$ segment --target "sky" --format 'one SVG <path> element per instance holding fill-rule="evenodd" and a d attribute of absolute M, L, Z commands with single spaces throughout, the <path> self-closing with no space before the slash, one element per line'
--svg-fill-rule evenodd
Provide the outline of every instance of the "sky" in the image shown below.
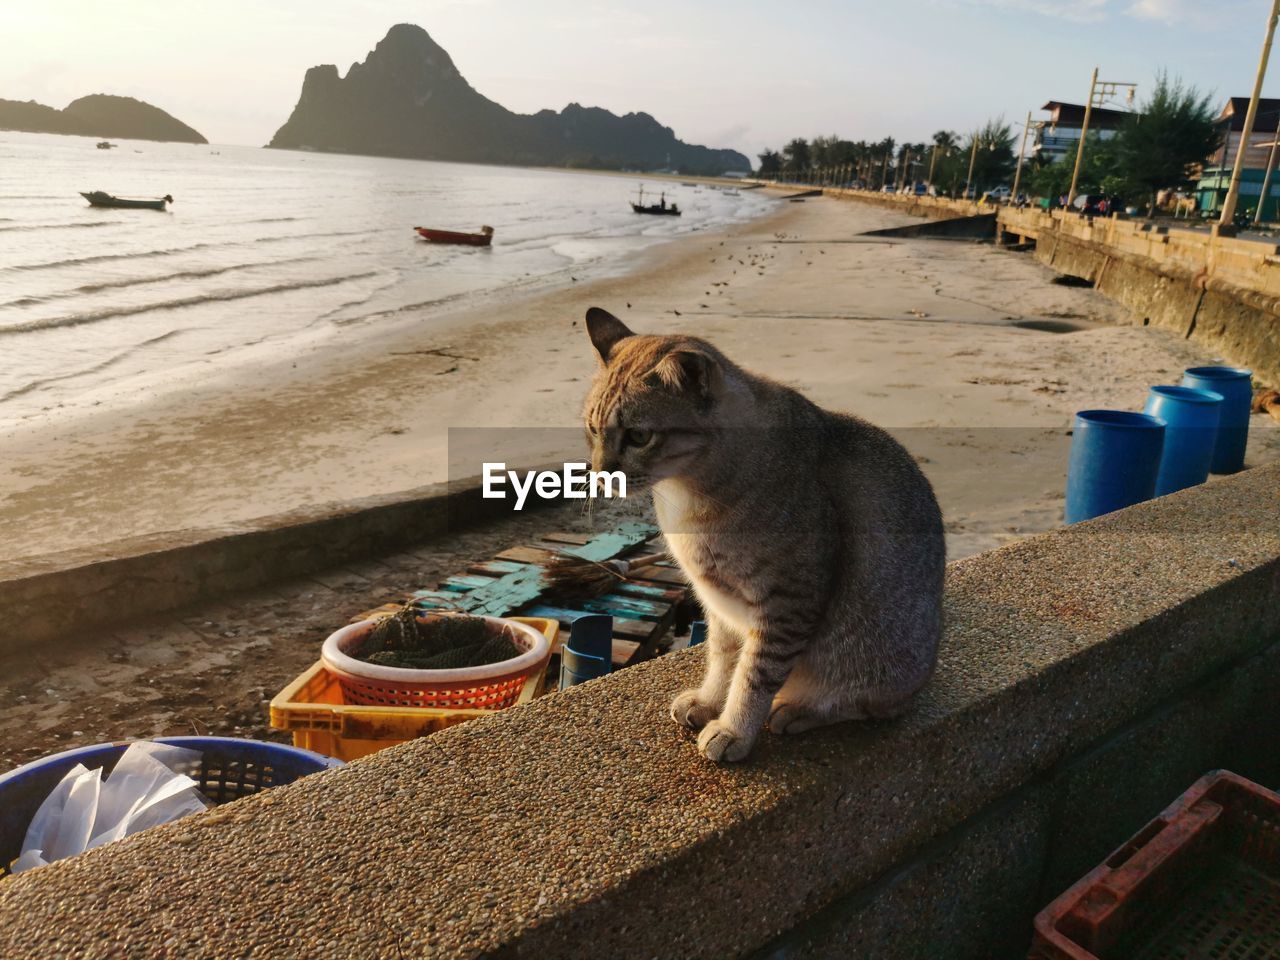
<path fill-rule="evenodd" d="M 648 0 L 644 3 L 597 0 L 222 0 L 216 3 L 176 0 L 0 0 L 0 99 L 35 100 L 60 108 L 85 93 L 112 93 L 145 99 L 201 131 L 212 143 L 262 145 L 291 114 L 307 67 L 334 62 L 344 76 L 399 21 L 425 27 L 479 92 L 517 112 L 562 108 L 571 101 L 621 112 L 647 111 L 688 142 L 739 149 L 750 156 L 795 137 L 835 134 L 854 140 L 926 141 L 936 129 L 969 130 L 995 115 L 1018 123 L 1050 99 L 1084 102 L 1094 66 L 1105 80 L 1138 82 L 1140 98 L 1162 68 L 1222 100 L 1250 93 L 1270 5 L 1266 0 L 773 0 Z M 1279 63 L 1263 95 L 1280 93 Z"/>

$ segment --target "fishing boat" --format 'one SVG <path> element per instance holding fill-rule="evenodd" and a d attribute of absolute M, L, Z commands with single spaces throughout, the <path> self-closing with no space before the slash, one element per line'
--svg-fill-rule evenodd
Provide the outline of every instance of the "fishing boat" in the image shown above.
<path fill-rule="evenodd" d="M 434 243 L 467 245 L 489 247 L 495 230 L 490 226 L 482 226 L 480 233 L 472 233 L 442 230 L 424 227 L 414 227 L 415 231 L 425 240 Z"/>
<path fill-rule="evenodd" d="M 101 141 L 96 144 L 96 149 L 108 150 L 116 147 L 117 145 L 112 143 L 108 141 Z"/>
<path fill-rule="evenodd" d="M 641 214 L 675 216 L 681 216 L 681 211 L 676 203 L 668 204 L 665 199 L 665 192 L 661 193 L 659 203 L 644 205 L 644 195 L 643 186 L 639 190 L 639 200 L 631 204 L 634 213 Z"/>
<path fill-rule="evenodd" d="M 162 198 L 123 198 L 114 196 L 101 191 L 81 192 L 81 196 L 85 198 L 92 206 L 117 208 L 166 210 L 166 205 L 174 202 L 171 195 L 166 195 Z"/>

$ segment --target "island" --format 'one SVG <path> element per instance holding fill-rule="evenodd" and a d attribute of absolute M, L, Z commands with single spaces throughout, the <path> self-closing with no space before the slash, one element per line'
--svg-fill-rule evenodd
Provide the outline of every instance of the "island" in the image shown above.
<path fill-rule="evenodd" d="M 0 99 L 0 130 L 156 141 L 168 141 L 204 144 L 208 142 L 200 133 L 163 110 L 148 103 L 129 97 L 101 94 L 94 94 L 77 99 L 61 110 L 33 101 L 19 101 Z"/>
<path fill-rule="evenodd" d="M 394 25 L 362 63 L 354 63 L 343 78 L 335 65 L 314 66 L 306 72 L 299 100 L 287 122 L 276 133 L 267 147 L 450 161 L 605 169 L 671 170 L 686 174 L 716 175 L 751 170 L 749 159 L 738 151 L 687 144 L 646 112 L 617 115 L 608 110 L 571 103 L 559 112 L 547 109 L 531 115 L 515 113 L 477 92 L 459 72 L 449 55 L 419 25 Z"/>

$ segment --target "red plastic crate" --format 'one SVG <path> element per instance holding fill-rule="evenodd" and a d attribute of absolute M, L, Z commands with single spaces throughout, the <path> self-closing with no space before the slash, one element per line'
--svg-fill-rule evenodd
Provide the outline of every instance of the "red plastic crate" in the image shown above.
<path fill-rule="evenodd" d="M 1031 960 L 1280 960 L 1280 795 L 1231 773 L 1218 770 L 1203 777 L 1164 812 L 1037 916 Z"/>

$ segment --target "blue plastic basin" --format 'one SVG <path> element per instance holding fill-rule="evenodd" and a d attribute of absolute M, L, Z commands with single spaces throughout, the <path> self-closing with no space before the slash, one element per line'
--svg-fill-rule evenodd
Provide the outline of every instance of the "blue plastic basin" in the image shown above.
<path fill-rule="evenodd" d="M 202 793 L 217 805 L 288 783 L 313 772 L 344 765 L 342 761 L 288 745 L 236 738 L 194 737 L 152 738 L 156 742 L 201 751 L 199 766 L 181 772 L 193 777 Z M 0 775 L 0 877 L 8 874 L 8 865 L 17 858 L 32 818 L 54 787 L 77 764 L 109 773 L 132 741 L 123 741 L 82 747 L 47 756 Z"/>

